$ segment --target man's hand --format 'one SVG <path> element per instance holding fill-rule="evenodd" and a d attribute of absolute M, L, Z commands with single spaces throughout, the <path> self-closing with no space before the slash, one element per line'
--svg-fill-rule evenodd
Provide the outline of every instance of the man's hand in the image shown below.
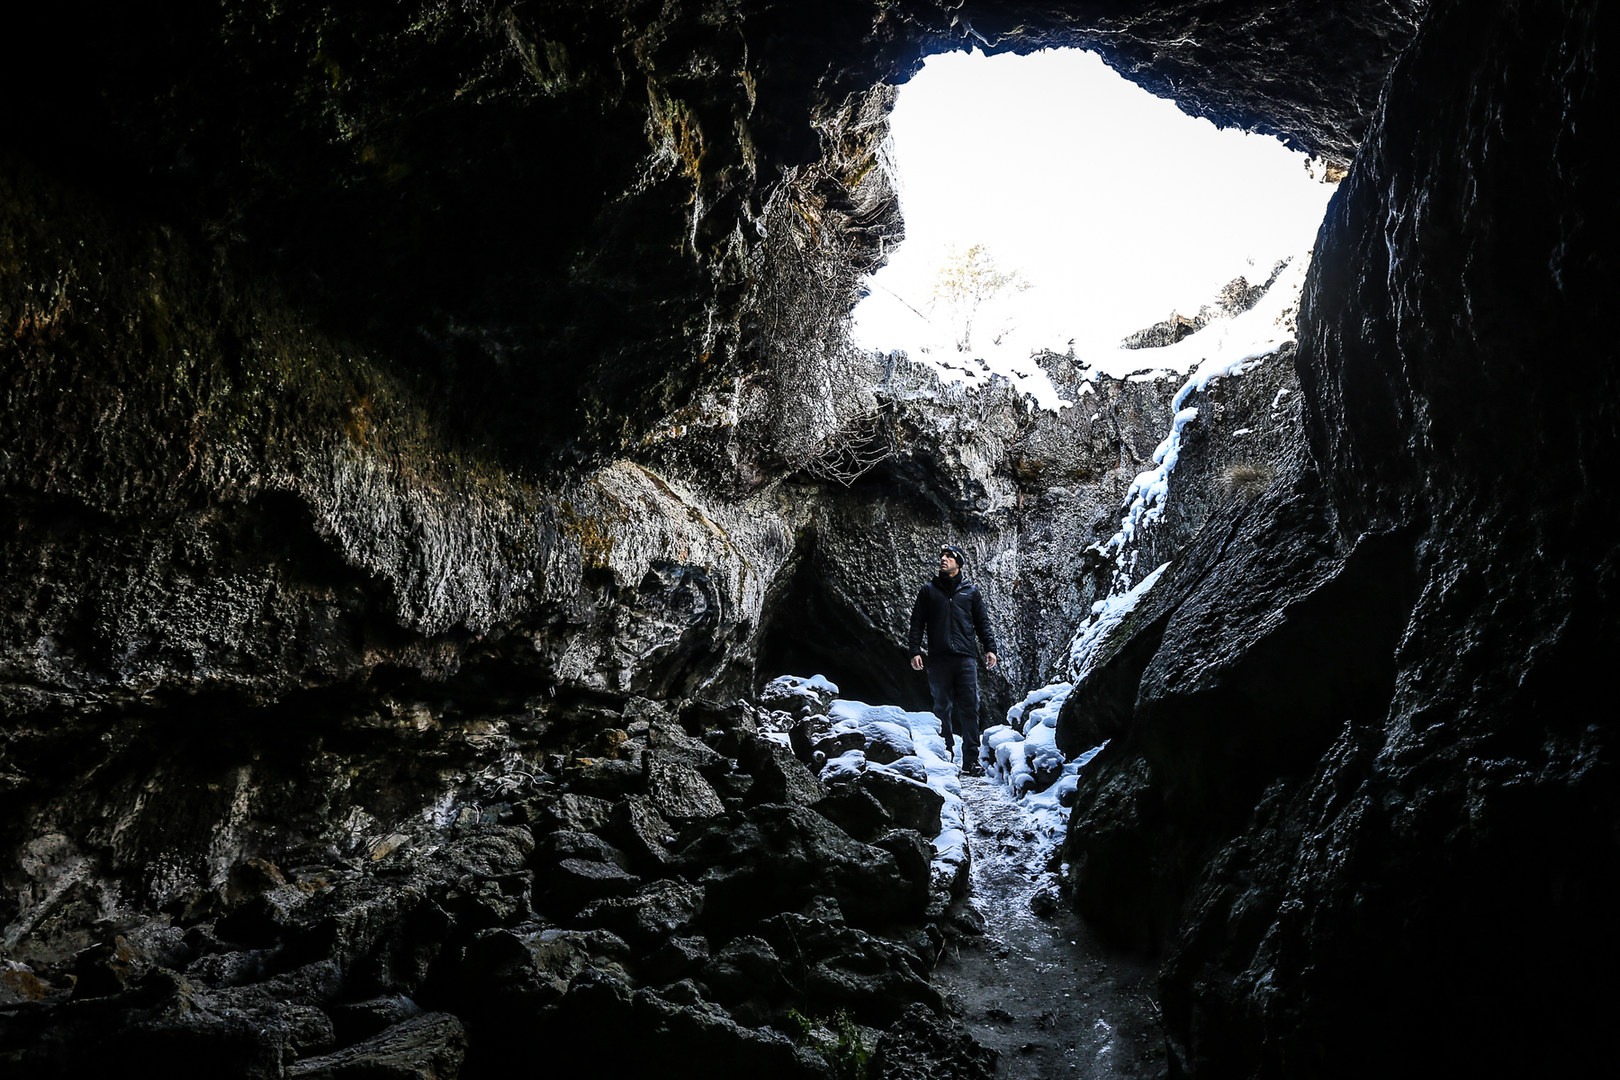
<path fill-rule="evenodd" d="M 916 654 L 911 659 L 910 665 L 914 670 L 921 671 L 924 667 L 924 657 L 920 654 Z"/>
<path fill-rule="evenodd" d="M 998 662 L 998 658 L 996 652 L 987 652 L 985 655 L 985 663 L 987 668 L 995 668 Z"/>

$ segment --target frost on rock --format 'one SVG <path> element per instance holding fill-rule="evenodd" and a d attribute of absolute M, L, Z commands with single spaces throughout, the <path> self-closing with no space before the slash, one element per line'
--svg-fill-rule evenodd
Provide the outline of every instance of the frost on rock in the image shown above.
<path fill-rule="evenodd" d="M 1154 468 L 1137 475 L 1126 495 L 1126 506 L 1119 531 L 1097 546 L 1098 553 L 1115 561 L 1113 592 L 1121 592 L 1128 586 L 1135 569 L 1135 547 L 1143 532 L 1163 515 L 1171 475 L 1178 464 L 1184 429 L 1198 417 L 1198 409 L 1187 404 L 1188 399 L 1221 378 L 1242 375 L 1295 340 L 1298 299 L 1309 259 L 1301 256 L 1293 261 L 1255 307 L 1231 319 L 1215 323 L 1173 345 L 1133 352 L 1153 354 L 1170 370 L 1191 371 L 1172 400 L 1172 428 L 1153 454 Z"/>
<path fill-rule="evenodd" d="M 784 712 L 798 718 L 825 712 L 838 693 L 838 687 L 820 674 L 809 677 L 785 675 L 769 680 L 758 697 L 761 706 L 771 711 Z"/>
<path fill-rule="evenodd" d="M 1081 682 L 1094 667 L 1100 647 L 1112 631 L 1137 605 L 1142 598 L 1154 587 L 1170 564 L 1168 562 L 1161 565 L 1128 590 L 1096 602 L 1092 607 L 1090 621 L 1078 631 L 1070 647 L 1069 675 L 1073 683 Z"/>
<path fill-rule="evenodd" d="M 1100 749 L 1100 745 L 1066 762 L 1056 746 L 1056 724 L 1064 702 L 1074 685 L 1068 682 L 1057 682 L 1033 691 L 1008 710 L 1006 723 L 989 727 L 980 738 L 987 779 L 1006 788 L 1008 795 L 1025 811 L 1040 842 L 1039 851 L 1032 853 L 1031 866 L 1041 866 L 1063 834 L 1080 773 Z"/>
<path fill-rule="evenodd" d="M 940 828 L 933 839 L 932 884 L 938 890 L 950 891 L 966 879 L 967 857 L 965 813 L 958 769 L 947 756 L 940 720 L 931 712 L 909 712 L 893 705 L 873 705 L 846 699 L 831 699 L 823 716 L 810 718 L 818 728 L 811 760 L 819 778 L 829 785 L 852 780 L 867 772 L 885 773 L 904 784 L 926 785 L 941 797 Z M 821 688 L 833 686 L 819 675 L 809 680 L 789 676 L 769 684 Z"/>

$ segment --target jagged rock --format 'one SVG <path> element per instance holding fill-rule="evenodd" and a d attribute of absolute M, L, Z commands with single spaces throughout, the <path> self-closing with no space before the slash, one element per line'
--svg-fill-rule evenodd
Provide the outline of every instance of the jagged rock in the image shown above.
<path fill-rule="evenodd" d="M 996 1051 L 975 1041 L 959 1021 L 941 1016 L 919 1004 L 907 1008 L 898 1022 L 880 1037 L 869 1064 L 870 1074 L 876 1080 L 987 1080 L 996 1074 L 998 1057 Z"/>
<path fill-rule="evenodd" d="M 311 896 L 298 889 L 284 885 L 245 898 L 215 921 L 214 931 L 221 939 L 240 946 L 260 946 L 273 944 L 279 940 L 286 929 L 298 925 Z"/>
<path fill-rule="evenodd" d="M 334 1003 L 329 1009 L 339 1043 L 353 1044 L 372 1037 L 407 1020 L 422 1015 L 423 1009 L 414 1001 L 401 993 L 362 1001 Z"/>
<path fill-rule="evenodd" d="M 915 917 L 928 901 L 927 869 L 920 878 L 906 876 L 913 867 L 903 866 L 892 853 L 854 840 L 818 813 L 802 807 L 768 803 L 750 809 L 743 821 L 708 828 L 680 850 L 682 872 L 707 887 L 706 922 L 717 927 L 756 911 L 795 909 L 815 894 L 832 896 L 851 917 L 864 925 Z"/>
<path fill-rule="evenodd" d="M 467 1048 L 467 1036 L 461 1020 L 449 1013 L 428 1013 L 402 1022 L 360 1043 L 328 1054 L 290 1063 L 284 1075 L 309 1080 L 433 1080 L 459 1075 Z"/>
<path fill-rule="evenodd" d="M 603 799 L 610 802 L 645 791 L 649 785 L 649 770 L 639 761 L 596 758 L 575 761 L 565 775 L 570 788 L 574 792 Z"/>
<path fill-rule="evenodd" d="M 872 841 L 872 845 L 889 853 L 894 858 L 901 877 L 908 882 L 915 882 L 929 879 L 934 852 L 930 838 L 937 834 L 937 829 L 932 833 L 924 834 L 906 825 L 886 832 Z M 837 901 L 837 896 L 828 898 Z M 915 899 L 915 891 L 910 893 Z"/>
<path fill-rule="evenodd" d="M 674 857 L 667 846 L 679 838 L 674 827 L 645 796 L 631 796 L 615 805 L 612 816 L 605 829 L 631 857 L 630 868 L 642 870 L 650 874 L 664 872 L 671 864 Z"/>
<path fill-rule="evenodd" d="M 544 803 L 544 818 L 552 828 L 585 833 L 593 832 L 608 824 L 615 804 L 607 799 L 570 792 L 565 792 Z"/>
<path fill-rule="evenodd" d="M 535 849 L 534 837 L 526 826 L 480 825 L 435 850 L 423 870 L 429 879 L 447 883 L 437 901 L 466 928 L 513 924 L 529 915 L 532 880 L 529 868 Z"/>
<path fill-rule="evenodd" d="M 829 1080 L 831 1074 L 821 1059 L 772 1030 L 743 1028 L 717 1007 L 673 1001 L 652 989 L 629 990 L 621 984 L 603 981 L 578 981 L 567 996 L 550 1013 L 541 1016 L 537 1034 L 543 1039 L 563 1039 L 571 1044 L 613 1047 L 613 1066 L 623 1075 L 656 1075 L 696 1080 L 714 1075 L 716 1046 L 725 1046 L 726 1068 L 742 1075 L 782 1077 L 797 1080 Z"/>
<path fill-rule="evenodd" d="M 612 862 L 602 862 L 568 857 L 537 874 L 537 899 L 546 910 L 562 913 L 572 913 L 591 900 L 626 895 L 641 884 L 640 878 Z"/>
<path fill-rule="evenodd" d="M 547 835 L 537 848 L 537 853 L 544 861 L 559 862 L 565 859 L 575 859 L 613 864 L 627 871 L 631 869 L 631 860 L 627 854 L 596 834 L 565 829 L 560 829 Z"/>
<path fill-rule="evenodd" d="M 492 1019 L 516 1019 L 531 1016 L 536 1008 L 561 999 L 575 980 L 588 973 L 604 973 L 619 979 L 626 978 L 623 966 L 633 954 L 627 942 L 604 930 L 572 930 L 528 927 L 482 931 L 444 960 L 425 992 L 437 1000 L 454 1001 L 477 1026 Z"/>
<path fill-rule="evenodd" d="M 843 1009 L 864 1022 L 886 1024 L 896 1020 L 909 1004 L 920 1003 L 937 1012 L 944 1009 L 943 999 L 927 981 L 930 962 L 901 945 L 850 926 L 835 925 L 793 913 L 781 913 L 761 923 L 761 934 L 782 959 L 784 974 L 817 1012 L 826 1016 Z"/>
<path fill-rule="evenodd" d="M 8 959 L 0 961 L 0 1006 L 9 1006 L 23 1002 L 42 1001 L 52 996 L 52 988 L 27 965 Z"/>
<path fill-rule="evenodd" d="M 710 957 L 710 947 L 707 939 L 694 935 L 671 937 L 641 963 L 641 968 L 648 981 L 655 983 L 666 983 L 693 975 L 703 970 Z"/>
<path fill-rule="evenodd" d="M 655 759 L 649 767 L 647 795 L 652 807 L 668 820 L 680 822 L 700 820 L 724 814 L 724 807 L 713 786 L 698 772 L 690 766 Z"/>
<path fill-rule="evenodd" d="M 790 748 L 773 740 L 760 738 L 755 741 L 747 764 L 754 780 L 745 797 L 749 803 L 773 802 L 812 806 L 826 797 L 828 789 L 801 761 Z"/>
<path fill-rule="evenodd" d="M 639 951 L 650 952 L 672 937 L 690 930 L 702 912 L 704 904 L 704 891 L 701 887 L 678 881 L 663 880 L 650 883 L 627 895 L 606 898 L 589 903 L 579 912 L 578 921 L 582 924 L 601 927 L 623 938 Z"/>
<path fill-rule="evenodd" d="M 819 768 L 826 760 L 840 756 L 849 750 L 861 748 L 865 740 L 860 731 L 848 728 L 838 728 L 832 720 L 824 715 L 817 714 L 799 721 L 790 729 L 790 747 L 800 760 L 813 768 Z"/>
<path fill-rule="evenodd" d="M 739 699 L 725 703 L 699 698 L 688 703 L 681 713 L 681 722 L 689 730 L 702 730 L 704 741 L 719 753 L 735 759 L 746 755 L 746 749 L 765 728 L 761 721 L 770 716 L 746 700 Z"/>
<path fill-rule="evenodd" d="M 227 950 L 202 956 L 184 967 L 187 976 L 207 985 L 219 987 L 241 986 L 262 981 L 270 972 L 274 957 L 273 950 Z"/>
<path fill-rule="evenodd" d="M 768 711 L 782 713 L 797 719 L 805 719 L 817 715 L 825 715 L 835 695 L 829 684 L 801 678 L 783 677 L 769 681 L 762 689 L 757 700 L 759 706 Z"/>
<path fill-rule="evenodd" d="M 703 742 L 689 735 L 677 720 L 670 718 L 652 723 L 647 738 L 648 752 L 652 762 L 682 765 L 706 774 L 715 768 L 724 771 L 730 767 L 728 759 Z"/>
<path fill-rule="evenodd" d="M 703 965 L 702 978 L 718 1003 L 732 1007 L 752 999 L 778 1003 L 794 991 L 784 974 L 781 959 L 768 941 L 754 934 L 744 934 L 729 941 Z"/>
<path fill-rule="evenodd" d="M 858 840 L 869 842 L 893 826 L 894 819 L 883 803 L 861 785 L 854 783 L 834 784 L 826 797 L 814 805 L 814 809 L 825 816 L 842 830 Z"/>
<path fill-rule="evenodd" d="M 846 783 L 854 784 L 882 805 L 888 816 L 895 824 L 905 829 L 916 830 L 930 839 L 938 834 L 941 827 L 941 812 L 944 801 L 943 795 L 927 784 L 889 770 L 867 769 Z"/>
<path fill-rule="evenodd" d="M 334 999 L 341 981 L 335 968 L 322 964 L 292 970 L 255 985 L 213 991 L 163 968 L 147 974 L 122 993 L 71 1004 L 51 1017 L 37 1011 L 0 1017 L 0 1058 L 39 1060 L 46 1075 L 75 1076 L 101 1074 L 136 1055 L 155 1053 L 160 1046 L 205 1057 L 212 1068 L 231 1076 L 271 1078 L 278 1075 L 283 1061 L 328 1050 L 333 1044 L 335 1033 L 323 1007 Z"/>
<path fill-rule="evenodd" d="M 963 536 L 1008 652 L 984 691 L 988 711 L 1066 662 L 1067 637 L 1113 569 L 1089 550 L 1119 522 L 1119 495 L 1155 453 L 1177 380 L 1092 380 L 1077 356 L 1041 358 L 1075 406 L 1048 417 L 1007 389 L 957 395 L 896 363 L 879 389 L 840 337 L 858 283 L 898 238 L 897 204 L 879 157 L 895 86 L 926 53 L 972 41 L 993 52 L 1076 43 L 1219 124 L 1280 134 L 1346 173 L 1318 242 L 1294 350 L 1256 370 L 1283 398 L 1206 387 L 1162 524 L 1139 547 L 1140 573 L 1172 557 L 1180 566 L 1080 694 L 1109 745 L 1075 797 L 1080 905 L 1118 933 L 1166 950 L 1162 994 L 1175 1069 L 1190 1075 L 1594 1072 L 1595 1032 L 1615 1013 L 1613 724 L 1586 700 L 1616 637 L 1612 383 L 1606 301 L 1615 291 L 1605 138 L 1614 24 L 1600 4 L 1370 0 L 1344 5 L 1086 5 L 853 3 L 832 18 L 806 4 L 519 5 L 493 19 L 479 6 L 410 3 L 375 13 L 227 0 L 204 13 L 28 7 L 11 24 L 37 62 L 0 69 L 14 114 L 53 120 L 7 145 L 0 174 L 0 519 L 0 897 L 9 958 L 47 990 L 0 1017 L 0 1060 L 21 1075 L 104 1074 L 138 1060 L 198 1060 L 247 1077 L 332 1049 L 320 1016 L 344 994 L 418 985 L 479 926 L 521 915 L 522 882 L 432 855 L 485 814 L 590 832 L 608 820 L 547 819 L 571 747 L 620 724 L 633 742 L 685 697 L 738 695 L 771 671 L 827 670 L 867 697 L 925 701 L 902 649 L 909 598 L 942 531 Z M 587 966 L 549 1035 L 650 1029 L 649 1063 L 703 1036 L 738 1042 L 756 1074 L 818 1067 L 683 1000 L 636 999 L 625 977 Z M 124 970 L 109 933 L 167 921 L 198 946 L 179 977 L 155 949 Z M 493 1074 L 533 1052 L 458 1005 Z M 575 777 L 617 799 L 644 789 L 630 757 Z M 840 865 L 839 842 L 788 837 L 787 867 Z M 1256 463 L 1233 418 L 1246 408 L 1270 422 Z M 871 473 L 838 472 L 838 446 L 882 452 Z M 1512 954 L 1479 947 L 1509 923 L 1529 935 Z M 332 987 L 281 978 L 320 954 Z M 84 993 L 66 1001 L 73 957 L 83 954 Z M 1474 1039 L 1478 1031 L 1538 1030 L 1539 1040 Z"/>

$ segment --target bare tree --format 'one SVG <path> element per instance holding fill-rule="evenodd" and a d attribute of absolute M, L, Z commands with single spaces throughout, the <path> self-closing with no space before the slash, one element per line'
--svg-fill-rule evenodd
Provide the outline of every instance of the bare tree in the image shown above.
<path fill-rule="evenodd" d="M 1010 291 L 1022 291 L 1031 287 L 1016 270 L 1002 270 L 983 243 L 975 243 L 964 250 L 952 248 L 938 272 L 933 293 L 935 300 L 943 304 L 950 322 L 955 346 L 960 353 L 970 350 L 975 322 L 984 304 Z"/>

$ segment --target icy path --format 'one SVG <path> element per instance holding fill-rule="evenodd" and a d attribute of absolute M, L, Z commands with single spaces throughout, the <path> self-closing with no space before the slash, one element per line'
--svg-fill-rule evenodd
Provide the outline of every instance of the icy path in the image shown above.
<path fill-rule="evenodd" d="M 962 778 L 971 861 L 971 902 L 986 919 L 986 936 L 964 938 L 947 950 L 935 970 L 934 983 L 977 1040 L 999 1052 L 997 1077 L 1049 1080 L 1060 1076 L 1098 1080 L 1157 1080 L 1167 1073 L 1153 989 L 1152 965 L 1103 950 L 1081 921 L 1056 894 L 1052 877 L 1030 867 L 1030 847 L 1038 842 L 1027 814 L 1007 798 L 1006 790 L 983 779 Z M 1050 914 L 1037 917 L 1031 904 Z"/>

